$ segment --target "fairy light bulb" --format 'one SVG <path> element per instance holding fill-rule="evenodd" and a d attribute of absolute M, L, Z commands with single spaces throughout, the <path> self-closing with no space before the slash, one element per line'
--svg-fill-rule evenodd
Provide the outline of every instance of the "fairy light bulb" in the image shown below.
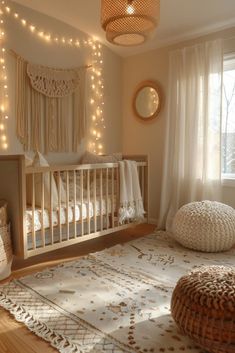
<path fill-rule="evenodd" d="M 3 42 L 5 39 L 5 32 L 3 28 L 3 26 L 0 31 L 0 50 L 1 54 L 0 61 L 0 78 L 1 76 L 0 85 L 0 92 L 2 92 L 0 108 L 0 140 L 2 143 L 0 144 L 0 148 L 3 149 L 7 149 L 8 147 L 7 127 L 6 120 L 8 119 L 7 110 L 6 112 L 8 105 L 8 86 L 7 82 L 8 78 L 6 72 L 5 59 L 6 49 Z M 6 13 L 10 14 L 12 17 L 17 18 L 16 13 L 11 11 L 11 9 L 8 5 L 4 9 Z M 4 21 L 1 17 L 0 23 L 3 25 Z M 3 15 L 3 13 L 1 10 L 1 15 Z M 3 1 L 2 4 L 4 3 Z"/>
<path fill-rule="evenodd" d="M 133 15 L 135 12 L 135 10 L 132 4 L 129 4 L 126 9 L 126 13 L 129 15 Z"/>

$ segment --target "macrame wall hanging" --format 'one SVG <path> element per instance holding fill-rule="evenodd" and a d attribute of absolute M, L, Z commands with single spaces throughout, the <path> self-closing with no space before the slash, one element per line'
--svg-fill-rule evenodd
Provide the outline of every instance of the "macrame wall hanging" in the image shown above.
<path fill-rule="evenodd" d="M 30 63 L 15 53 L 14 53 L 16 60 L 16 118 L 17 136 L 26 151 L 33 150 L 38 150 L 45 153 L 52 152 L 69 152 L 71 148 L 73 152 L 77 152 L 79 148 L 81 141 L 85 136 L 86 131 L 85 92 L 85 85 L 86 67 L 71 69 L 58 69 L 46 67 Z M 73 143 L 70 147 L 70 139 Z M 72 120 L 68 119 L 71 115 Z"/>

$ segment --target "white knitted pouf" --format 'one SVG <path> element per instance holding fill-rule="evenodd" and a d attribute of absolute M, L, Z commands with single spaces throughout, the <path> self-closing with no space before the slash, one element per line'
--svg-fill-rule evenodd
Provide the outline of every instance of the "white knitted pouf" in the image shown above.
<path fill-rule="evenodd" d="M 174 218 L 173 225 L 173 236 L 179 243 L 188 248 L 200 251 L 209 252 L 218 252 L 230 249 L 235 244 L 235 210 L 230 206 L 214 201 L 203 201 L 201 202 L 193 202 L 185 205 L 179 209 Z"/>

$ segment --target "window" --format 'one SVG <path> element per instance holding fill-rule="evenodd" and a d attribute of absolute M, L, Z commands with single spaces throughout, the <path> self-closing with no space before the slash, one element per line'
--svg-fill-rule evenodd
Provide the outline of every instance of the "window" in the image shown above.
<path fill-rule="evenodd" d="M 223 89 L 223 100 L 222 123 L 222 171 L 224 179 L 235 179 L 235 54 L 231 55 L 226 55 L 224 59 Z"/>

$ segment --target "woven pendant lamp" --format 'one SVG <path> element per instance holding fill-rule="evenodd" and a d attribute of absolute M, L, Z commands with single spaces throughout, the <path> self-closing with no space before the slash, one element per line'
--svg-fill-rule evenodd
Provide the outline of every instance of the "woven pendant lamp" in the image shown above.
<path fill-rule="evenodd" d="M 125 46 L 129 46 L 138 45 L 144 43 L 158 24 L 160 12 L 160 0 L 101 0 L 101 23 L 103 28 L 106 32 L 106 37 L 108 41 L 114 44 Z"/>

